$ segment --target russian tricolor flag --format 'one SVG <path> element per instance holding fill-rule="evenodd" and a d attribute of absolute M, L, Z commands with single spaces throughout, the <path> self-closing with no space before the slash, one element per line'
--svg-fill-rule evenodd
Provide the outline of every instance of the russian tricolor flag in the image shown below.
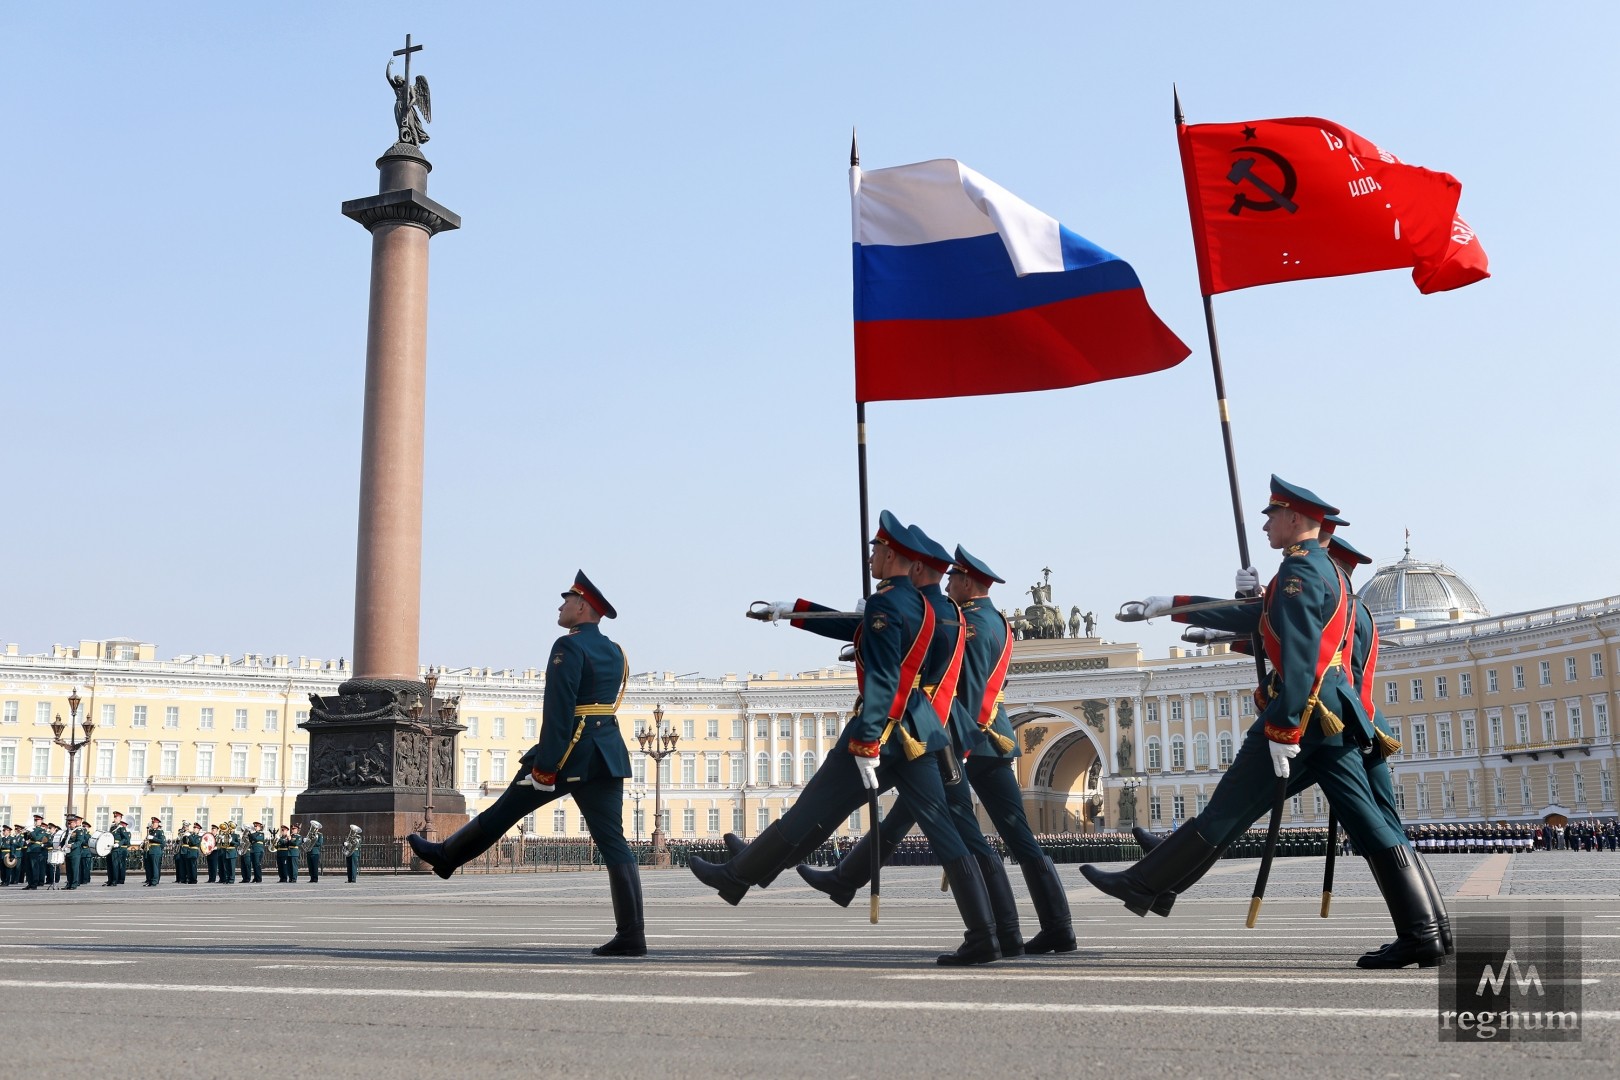
<path fill-rule="evenodd" d="M 980 395 L 1051 389 L 1159 371 L 1177 364 L 1191 352 L 1155 315 L 1130 264 L 1078 235 L 973 170 L 950 158 L 866 172 L 851 169 L 854 243 L 856 395 L 857 402 Z"/>

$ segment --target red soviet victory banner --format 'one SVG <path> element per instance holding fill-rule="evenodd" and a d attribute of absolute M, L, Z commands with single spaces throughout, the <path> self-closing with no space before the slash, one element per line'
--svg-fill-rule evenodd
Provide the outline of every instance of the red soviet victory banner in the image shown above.
<path fill-rule="evenodd" d="M 1425 294 L 1462 287 L 1489 276 L 1486 256 L 1473 232 L 1456 212 L 1462 185 L 1451 175 L 1408 164 L 1338 124 L 1317 118 L 1295 117 L 1230 124 L 1179 125 L 1178 134 L 1202 289 L 1205 296 L 1264 284 L 1410 267 L 1419 290 Z"/>

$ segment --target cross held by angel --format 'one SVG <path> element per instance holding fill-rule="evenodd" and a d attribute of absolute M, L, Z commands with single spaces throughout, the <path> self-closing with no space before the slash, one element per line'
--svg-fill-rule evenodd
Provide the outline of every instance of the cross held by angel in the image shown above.
<path fill-rule="evenodd" d="M 422 45 L 412 46 L 408 35 L 406 48 L 395 52 L 395 56 L 403 54 L 405 58 L 405 73 L 402 77 L 393 75 L 391 57 L 385 71 L 386 78 L 395 95 L 394 111 L 397 125 L 399 142 L 419 146 L 431 140 L 423 125 L 431 122 L 431 97 L 428 82 L 424 76 L 417 75 L 413 83 L 410 76 L 410 53 L 422 50 Z"/>

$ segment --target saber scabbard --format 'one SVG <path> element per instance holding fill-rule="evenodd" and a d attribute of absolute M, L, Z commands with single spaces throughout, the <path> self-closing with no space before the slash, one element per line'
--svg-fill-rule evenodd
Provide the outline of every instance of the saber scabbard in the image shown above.
<path fill-rule="evenodd" d="M 1276 795 L 1269 823 L 1265 846 L 1245 924 L 1246 928 L 1254 928 L 1261 905 L 1278 843 L 1283 809 L 1287 796 L 1287 777 L 1277 777 Z"/>
<path fill-rule="evenodd" d="M 883 859 L 879 829 L 880 819 L 879 815 L 878 792 L 874 790 L 868 790 L 868 806 L 871 824 L 870 922 L 875 925 L 879 922 L 880 896 L 880 876 Z"/>
<path fill-rule="evenodd" d="M 1257 604 L 1264 598 L 1256 596 L 1225 600 L 1204 601 L 1175 606 L 1157 614 L 1153 617 L 1169 616 Z M 1117 621 L 1126 622 L 1136 622 L 1147 621 L 1147 615 L 1126 612 L 1122 609 L 1114 615 Z"/>
<path fill-rule="evenodd" d="M 860 620 L 863 616 L 858 612 L 830 611 L 805 611 L 779 617 L 784 621 L 839 619 L 844 620 Z M 755 601 L 745 613 L 745 617 L 766 622 L 777 621 L 777 617 L 772 615 L 767 601 Z"/>
<path fill-rule="evenodd" d="M 1338 840 L 1338 820 L 1336 811 L 1330 806 L 1327 836 L 1327 844 L 1322 894 L 1320 910 L 1320 917 L 1329 918 L 1332 895 L 1336 856 L 1339 845 Z"/>

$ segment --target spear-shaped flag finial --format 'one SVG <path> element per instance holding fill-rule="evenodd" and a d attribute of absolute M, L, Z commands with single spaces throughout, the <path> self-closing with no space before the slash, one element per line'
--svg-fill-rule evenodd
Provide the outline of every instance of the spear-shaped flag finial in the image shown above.
<path fill-rule="evenodd" d="M 860 166 L 860 161 L 856 129 L 852 126 L 852 138 L 850 156 L 850 164 L 851 168 Z"/>
<path fill-rule="evenodd" d="M 1184 116 L 1182 106 L 1179 99 L 1179 90 L 1173 81 L 1174 120 L 1178 127 L 1184 124 Z"/>

